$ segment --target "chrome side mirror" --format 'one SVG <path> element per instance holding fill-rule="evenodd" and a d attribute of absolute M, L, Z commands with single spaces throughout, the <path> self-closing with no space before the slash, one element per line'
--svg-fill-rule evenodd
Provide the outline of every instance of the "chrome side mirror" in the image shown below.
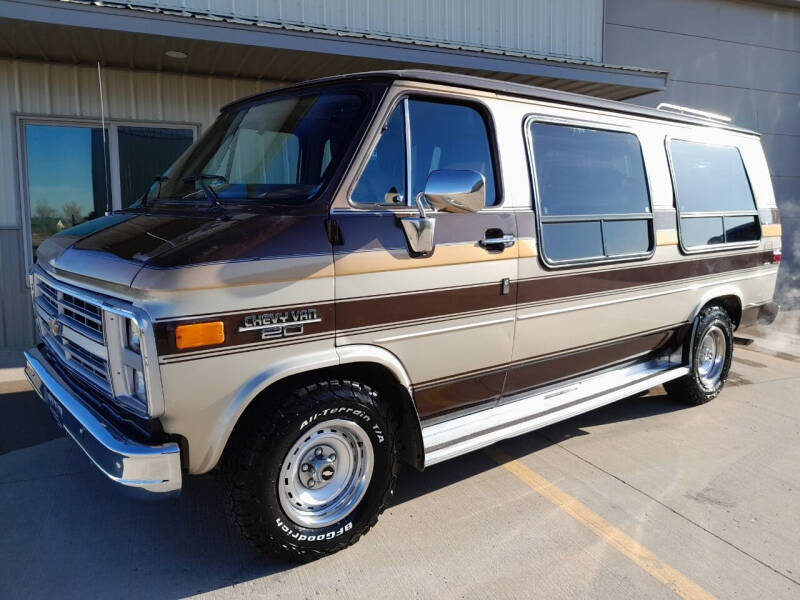
<path fill-rule="evenodd" d="M 427 216 L 422 199 L 423 197 L 433 208 L 447 212 L 458 213 L 476 212 L 485 206 L 485 180 L 483 175 L 473 170 L 438 170 L 430 173 L 427 180 L 425 190 L 415 196 L 415 204 L 419 212 L 419 217 L 407 217 L 400 220 L 413 255 L 418 256 L 428 255 L 433 252 L 434 244 L 435 219 Z"/>
<path fill-rule="evenodd" d="M 427 180 L 424 194 L 425 198 L 431 206 L 438 210 L 455 213 L 465 213 L 476 212 L 485 207 L 485 177 L 480 173 L 473 170 L 438 170 L 430 173 Z"/>

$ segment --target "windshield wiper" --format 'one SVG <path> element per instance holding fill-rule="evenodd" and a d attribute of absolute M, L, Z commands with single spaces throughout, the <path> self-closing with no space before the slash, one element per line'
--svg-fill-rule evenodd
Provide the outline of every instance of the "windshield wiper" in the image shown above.
<path fill-rule="evenodd" d="M 161 195 L 161 184 L 169 179 L 169 176 L 159 175 L 154 177 L 153 181 L 158 183 L 158 188 L 156 196 L 157 200 Z M 147 190 L 141 197 L 141 207 L 146 207 L 149 193 Z"/>
<path fill-rule="evenodd" d="M 182 182 L 197 182 L 205 194 L 208 199 L 215 207 L 220 208 L 223 206 L 218 195 L 207 182 L 210 181 L 220 181 L 227 184 L 227 179 L 224 175 L 210 174 L 198 174 L 187 176 L 182 178 Z"/>

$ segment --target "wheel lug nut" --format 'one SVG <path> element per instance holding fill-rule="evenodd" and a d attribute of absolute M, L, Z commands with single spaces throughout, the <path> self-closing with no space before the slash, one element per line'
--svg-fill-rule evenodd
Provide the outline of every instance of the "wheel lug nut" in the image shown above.
<path fill-rule="evenodd" d="M 315 450 L 315 456 L 319 457 L 321 456 L 323 452 L 322 448 L 318 447 Z"/>
<path fill-rule="evenodd" d="M 309 479 L 307 483 L 307 487 L 312 488 L 315 486 L 315 482 L 314 479 Z"/>
<path fill-rule="evenodd" d="M 329 461 L 331 462 L 335 462 L 336 460 L 336 455 L 335 453 L 331 453 L 328 458 Z"/>
<path fill-rule="evenodd" d="M 304 472 L 308 472 L 310 469 L 310 465 L 306 463 L 305 463 L 301 465 L 301 471 Z"/>

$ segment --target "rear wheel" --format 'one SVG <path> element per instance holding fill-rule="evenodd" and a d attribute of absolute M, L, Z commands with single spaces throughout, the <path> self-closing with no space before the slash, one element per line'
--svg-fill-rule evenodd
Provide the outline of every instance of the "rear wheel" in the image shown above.
<path fill-rule="evenodd" d="M 337 551 L 353 543 L 374 525 L 393 492 L 398 467 L 397 448 L 397 424 L 392 413 L 371 388 L 353 381 L 329 380 L 300 388 L 274 403 L 263 403 L 235 435 L 226 453 L 223 465 L 228 485 L 228 510 L 244 535 L 270 556 L 295 562 L 305 562 Z"/>
<path fill-rule="evenodd" d="M 720 306 L 711 306 L 704 309 L 700 314 L 691 344 L 691 354 L 690 373 L 664 385 L 669 395 L 692 404 L 703 404 L 715 398 L 721 391 L 727 378 L 732 359 L 733 343 L 733 327 L 729 314 Z"/>

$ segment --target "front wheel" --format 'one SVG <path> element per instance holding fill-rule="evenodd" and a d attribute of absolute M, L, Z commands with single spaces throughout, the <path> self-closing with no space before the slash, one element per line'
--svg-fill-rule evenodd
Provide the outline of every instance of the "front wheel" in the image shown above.
<path fill-rule="evenodd" d="M 728 313 L 720 306 L 709 306 L 700 313 L 691 343 L 691 352 L 690 371 L 687 375 L 663 385 L 669 395 L 692 404 L 703 404 L 715 398 L 721 391 L 727 378 L 732 359 L 733 345 L 733 327 Z"/>
<path fill-rule="evenodd" d="M 226 455 L 224 466 L 228 482 L 228 508 L 243 534 L 269 555 L 284 560 L 304 562 L 335 552 L 353 543 L 374 525 L 393 492 L 398 467 L 396 422 L 390 410 L 368 386 L 350 381 L 330 380 L 299 388 L 274 404 L 265 402 L 249 415 L 243 429 L 237 432 Z"/>

